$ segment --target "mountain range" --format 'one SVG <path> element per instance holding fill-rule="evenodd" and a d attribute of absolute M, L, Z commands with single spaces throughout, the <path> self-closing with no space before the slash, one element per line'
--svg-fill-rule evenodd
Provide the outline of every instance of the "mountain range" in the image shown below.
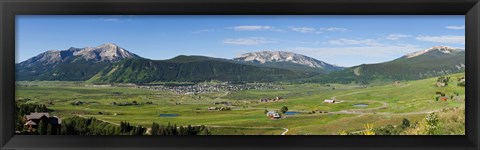
<path fill-rule="evenodd" d="M 304 55 L 282 51 L 266 51 L 247 53 L 232 59 L 226 59 L 201 56 L 188 56 L 182 55 L 166 60 L 152 60 L 143 58 L 112 43 L 107 43 L 96 47 L 76 48 L 72 47 L 66 50 L 53 50 L 47 51 L 20 63 L 16 64 L 16 80 L 50 80 L 73 81 L 85 81 L 101 83 L 146 83 L 160 81 L 181 81 L 196 82 L 213 80 L 228 81 L 289 81 L 301 79 L 310 82 L 367 83 L 376 80 L 412 80 L 453 73 L 464 71 L 465 65 L 465 54 L 463 50 L 440 46 L 435 47 L 409 54 L 388 62 L 373 64 L 367 64 L 346 68 L 330 64 Z"/>

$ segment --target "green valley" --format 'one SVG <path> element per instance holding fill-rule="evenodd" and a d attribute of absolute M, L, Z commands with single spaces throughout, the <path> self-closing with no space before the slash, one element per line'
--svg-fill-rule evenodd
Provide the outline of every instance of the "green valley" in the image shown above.
<path fill-rule="evenodd" d="M 260 135 L 330 135 L 342 132 L 354 133 L 364 130 L 364 124 L 371 124 L 377 128 L 400 124 L 404 118 L 409 120 L 413 126 L 416 122 L 422 122 L 429 113 L 436 112 L 451 108 L 465 108 L 465 88 L 457 85 L 464 73 L 449 75 L 448 86 L 437 86 L 437 77 L 411 81 L 399 82 L 387 82 L 382 85 L 369 86 L 352 84 L 329 84 L 307 83 L 279 82 L 271 83 L 275 88 L 269 88 L 264 84 L 251 84 L 259 89 L 226 90 L 198 93 L 177 93 L 169 89 L 162 90 L 142 87 L 132 84 L 117 84 L 99 85 L 83 82 L 45 81 L 17 81 L 17 96 L 16 100 L 18 104 L 43 104 L 53 110 L 51 113 L 62 118 L 68 118 L 76 116 L 85 117 L 92 117 L 105 122 L 118 124 L 122 121 L 127 121 L 134 125 L 139 125 L 149 128 L 153 121 L 162 124 L 175 124 L 181 126 L 195 126 L 204 125 L 209 128 L 211 134 Z M 287 106 L 289 112 L 295 112 L 295 114 L 280 114 L 282 118 L 274 119 L 266 116 L 265 110 L 274 111 L 279 111 L 282 106 Z M 205 86 L 218 87 L 218 83 L 197 83 Z M 272 99 L 276 97 L 282 97 L 277 101 L 260 102 L 261 99 Z M 443 93 L 449 100 L 437 100 L 441 96 L 435 93 Z M 230 108 L 227 110 L 211 109 L 213 107 L 219 107 Z M 335 103 L 325 103 L 327 99 L 335 100 Z M 173 116 L 162 116 L 162 114 L 176 114 Z M 363 104 L 360 108 L 357 104 Z"/>

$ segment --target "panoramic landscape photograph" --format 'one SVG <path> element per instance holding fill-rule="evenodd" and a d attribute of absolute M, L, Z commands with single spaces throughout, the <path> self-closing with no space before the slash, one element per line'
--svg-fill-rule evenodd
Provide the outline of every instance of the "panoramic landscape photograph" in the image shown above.
<path fill-rule="evenodd" d="M 200 15 L 148 15 L 16 15 L 15 135 L 138 135 L 151 136 L 176 135 L 388 135 L 465 135 L 465 15 L 407 16 L 394 16 L 276 15 L 236 15 L 232 16 Z"/>

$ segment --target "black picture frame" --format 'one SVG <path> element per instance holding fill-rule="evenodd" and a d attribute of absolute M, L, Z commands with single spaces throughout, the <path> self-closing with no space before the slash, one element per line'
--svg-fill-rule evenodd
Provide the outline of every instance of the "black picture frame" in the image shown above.
<path fill-rule="evenodd" d="M 353 149 L 424 149 L 447 150 L 470 150 L 479 149 L 480 122 L 479 113 L 479 86 L 480 42 L 480 5 L 478 0 L 202 0 L 105 0 L 101 1 L 95 0 L 0 0 L 0 33 L 1 37 L 0 44 L 0 148 L 5 150 L 16 149 L 210 149 Z M 15 15 L 465 15 L 466 21 L 466 90 L 466 135 L 450 136 L 300 136 L 155 136 L 42 136 L 14 135 L 14 108 L 15 86 Z"/>

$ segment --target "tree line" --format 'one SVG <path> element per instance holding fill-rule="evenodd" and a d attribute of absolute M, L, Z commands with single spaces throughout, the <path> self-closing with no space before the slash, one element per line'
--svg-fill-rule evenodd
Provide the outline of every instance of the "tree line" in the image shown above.
<path fill-rule="evenodd" d="M 23 131 L 22 134 L 38 135 L 210 135 L 210 132 L 206 126 L 190 126 L 192 125 L 184 126 L 178 126 L 174 124 L 161 125 L 155 122 L 151 125 L 151 131 L 147 134 L 147 128 L 139 125 L 132 125 L 126 121 L 121 121 L 119 125 L 117 125 L 106 122 L 93 118 L 85 118 L 77 116 L 73 116 L 75 117 L 68 118 L 62 121 L 61 129 L 57 129 L 53 126 L 41 120 L 38 126 L 35 130 L 29 132 L 27 131 Z"/>
<path fill-rule="evenodd" d="M 179 126 L 178 128 L 176 124 L 172 125 L 169 123 L 166 125 L 161 125 L 155 122 L 153 122 L 151 128 L 151 135 L 211 135 L 211 133 L 207 127 L 203 125 L 199 126 L 193 126 L 189 125 L 184 127 L 185 126 Z"/>
<path fill-rule="evenodd" d="M 121 121 L 120 125 L 116 125 L 109 123 L 93 118 L 84 118 L 76 116 L 71 118 L 66 119 L 63 125 L 61 134 L 66 135 L 209 135 L 211 134 L 207 127 L 203 126 L 193 126 L 189 125 L 184 127 L 185 126 L 178 126 L 174 124 L 161 125 L 155 122 L 153 122 L 151 126 L 151 130 L 147 134 L 147 128 L 139 125 L 135 126 L 126 121 Z"/>
<path fill-rule="evenodd" d="M 178 126 L 175 124 L 169 124 L 165 125 L 153 122 L 151 126 L 151 131 L 147 133 L 147 128 L 139 125 L 132 125 L 126 121 L 121 121 L 119 125 L 117 125 L 102 121 L 95 118 L 87 118 L 76 116 L 69 118 L 63 119 L 61 126 L 52 125 L 46 121 L 40 120 L 36 128 L 31 131 L 24 127 L 25 122 L 23 118 L 24 116 L 33 112 L 51 112 L 54 110 L 48 109 L 44 104 L 24 104 L 18 105 L 17 103 L 15 108 L 16 112 L 16 131 L 20 131 L 20 134 L 33 135 L 209 135 L 211 134 L 208 128 L 204 125 L 198 126 Z"/>

